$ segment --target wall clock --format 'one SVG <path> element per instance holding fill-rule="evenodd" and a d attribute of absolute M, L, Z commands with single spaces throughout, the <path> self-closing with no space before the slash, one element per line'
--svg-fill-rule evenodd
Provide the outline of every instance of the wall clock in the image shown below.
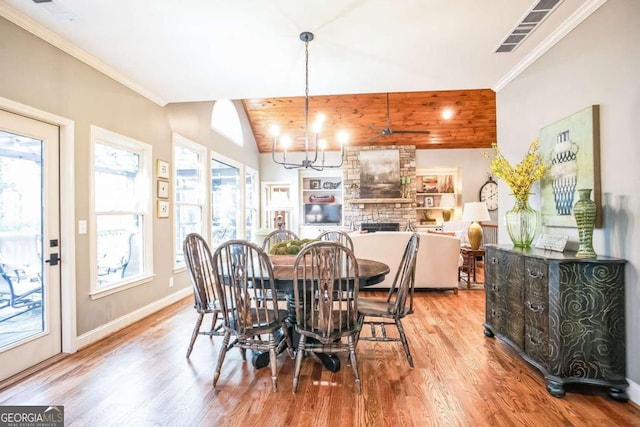
<path fill-rule="evenodd" d="M 479 194 L 480 201 L 486 202 L 487 208 L 490 211 L 495 211 L 498 207 L 498 184 L 490 175 L 486 183 L 484 183 L 480 189 Z"/>

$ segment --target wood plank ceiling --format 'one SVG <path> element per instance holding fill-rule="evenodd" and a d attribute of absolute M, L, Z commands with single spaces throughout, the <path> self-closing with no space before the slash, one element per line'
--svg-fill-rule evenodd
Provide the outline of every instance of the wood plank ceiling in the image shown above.
<path fill-rule="evenodd" d="M 326 117 L 321 136 L 327 140 L 327 150 L 340 150 L 335 134 L 344 128 L 349 134 L 349 145 L 356 146 L 377 145 L 381 146 L 398 145 L 414 145 L 419 149 L 468 148 L 489 148 L 496 139 L 496 115 L 495 92 L 489 89 L 474 90 L 457 90 L 445 91 L 389 93 L 390 126 L 392 130 L 428 130 L 429 134 L 411 134 L 395 133 L 370 140 L 387 127 L 386 93 L 324 96 L 310 96 L 309 101 L 309 128 L 320 112 Z M 253 99 L 242 100 L 260 153 L 270 152 L 273 140 L 270 133 L 271 125 L 279 125 L 282 134 L 288 134 L 293 141 L 289 151 L 304 151 L 304 97 Z M 442 113 L 449 108 L 453 114 L 450 119 L 443 118 Z"/>

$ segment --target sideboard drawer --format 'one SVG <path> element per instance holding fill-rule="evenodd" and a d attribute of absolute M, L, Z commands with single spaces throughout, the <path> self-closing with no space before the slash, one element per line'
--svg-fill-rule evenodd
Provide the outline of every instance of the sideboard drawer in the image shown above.
<path fill-rule="evenodd" d="M 525 285 L 526 292 L 546 298 L 548 294 L 548 266 L 545 262 L 530 258 L 526 258 L 524 266 L 526 286 Z"/>
<path fill-rule="evenodd" d="M 524 349 L 525 353 L 533 360 L 541 365 L 544 369 L 548 369 L 549 345 L 549 341 L 548 334 L 531 326 L 525 326 Z"/>

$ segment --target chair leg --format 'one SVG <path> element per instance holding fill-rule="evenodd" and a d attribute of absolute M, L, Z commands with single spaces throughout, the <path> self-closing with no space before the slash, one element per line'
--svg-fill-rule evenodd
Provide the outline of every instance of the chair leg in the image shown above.
<path fill-rule="evenodd" d="M 272 385 L 272 391 L 277 392 L 277 366 L 275 338 L 272 332 L 269 336 L 269 343 L 270 363 L 271 367 Z"/>
<path fill-rule="evenodd" d="M 355 341 L 356 345 L 359 340 L 359 338 L 364 322 L 365 317 L 363 314 L 359 313 L 358 320 L 359 328 L 357 332 L 355 337 Z"/>
<path fill-rule="evenodd" d="M 227 350 L 227 347 L 229 343 L 231 332 L 226 331 L 224 336 L 217 363 L 216 368 L 213 379 L 213 387 L 215 387 L 219 378 L 222 365 L 224 361 Z"/>
<path fill-rule="evenodd" d="M 400 337 L 409 364 L 411 368 L 414 368 L 414 365 L 410 351 L 408 343 L 402 323 L 400 318 L 397 318 L 395 321 Z"/>
<path fill-rule="evenodd" d="M 357 394 L 361 394 L 361 384 L 360 380 L 358 367 L 357 362 L 357 358 L 355 350 L 355 337 L 351 335 L 352 336 L 348 336 L 348 345 L 350 354 L 350 358 L 355 377 L 355 386 Z"/>
<path fill-rule="evenodd" d="M 302 359 L 304 355 L 306 340 L 306 336 L 302 335 L 301 334 L 298 346 L 295 365 L 292 393 L 295 393 L 297 389 Z"/>
<path fill-rule="evenodd" d="M 196 339 L 199 334 L 199 332 L 203 319 L 204 315 L 203 313 L 199 313 L 191 338 L 190 343 L 187 350 L 186 357 L 189 358 L 193 348 Z"/>

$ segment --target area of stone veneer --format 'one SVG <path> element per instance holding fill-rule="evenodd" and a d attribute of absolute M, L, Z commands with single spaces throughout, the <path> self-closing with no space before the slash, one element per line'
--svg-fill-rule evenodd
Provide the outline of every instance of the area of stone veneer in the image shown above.
<path fill-rule="evenodd" d="M 408 223 L 415 225 L 415 208 L 416 146 L 391 146 L 349 147 L 345 148 L 345 157 L 343 167 L 343 212 L 345 226 L 354 229 L 359 229 L 361 223 L 382 222 L 399 222 L 401 231 L 405 229 Z M 360 166 L 359 155 L 361 151 L 389 150 L 394 149 L 399 151 L 401 177 L 410 179 L 410 183 L 406 185 L 406 193 L 411 202 L 359 203 L 352 203 L 351 200 L 359 199 L 360 177 Z"/>

